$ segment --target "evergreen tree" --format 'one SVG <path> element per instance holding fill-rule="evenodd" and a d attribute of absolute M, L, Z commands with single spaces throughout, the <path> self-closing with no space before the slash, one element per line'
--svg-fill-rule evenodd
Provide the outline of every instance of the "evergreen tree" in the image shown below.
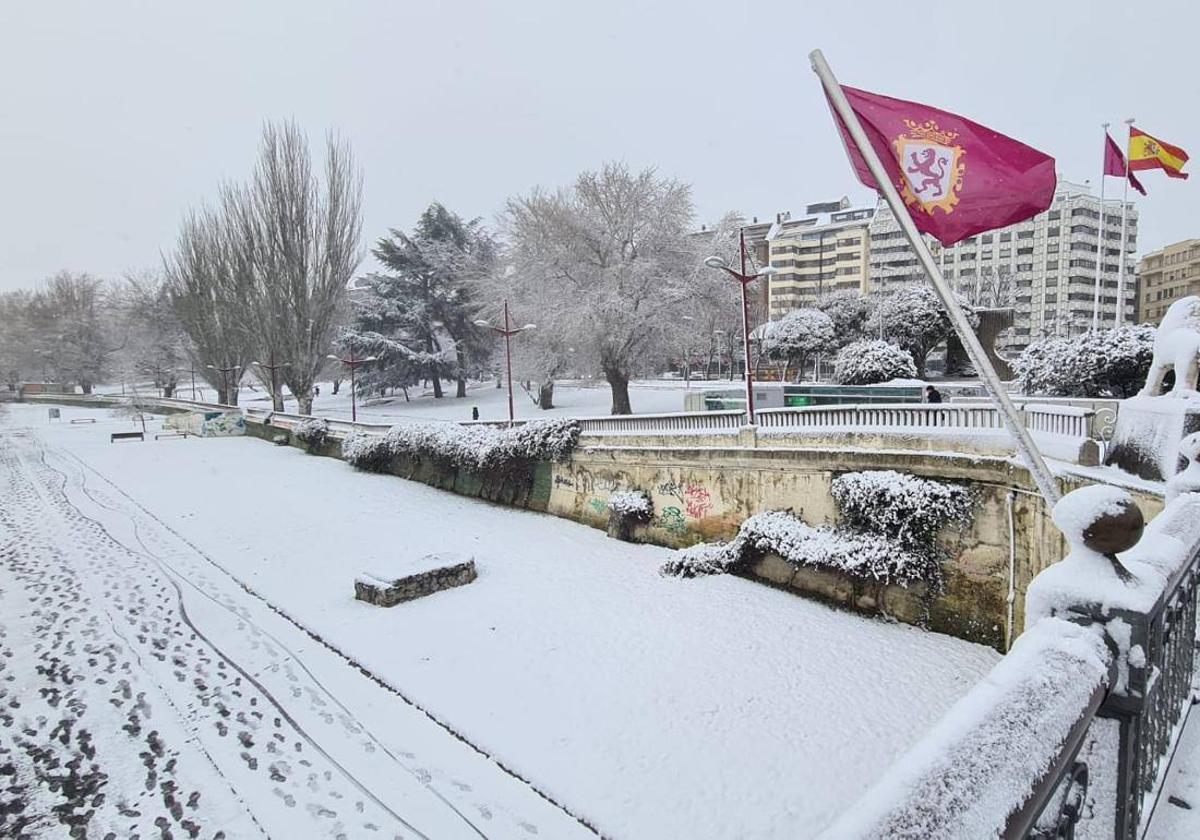
<path fill-rule="evenodd" d="M 372 254 L 388 271 L 368 276 L 366 295 L 356 303 L 352 327 L 339 343 L 344 347 L 352 341 L 357 355 L 373 355 L 378 359 L 363 375 L 364 388 L 406 387 L 424 376 L 432 380 L 435 399 L 443 396 L 441 381 L 444 376 L 457 379 L 457 396 L 466 397 L 466 379 L 491 352 L 491 336 L 473 325 L 478 311 L 472 293 L 476 280 L 490 270 L 497 253 L 493 239 L 477 220 L 465 221 L 436 202 L 422 214 L 411 234 L 394 229 L 378 242 Z"/>

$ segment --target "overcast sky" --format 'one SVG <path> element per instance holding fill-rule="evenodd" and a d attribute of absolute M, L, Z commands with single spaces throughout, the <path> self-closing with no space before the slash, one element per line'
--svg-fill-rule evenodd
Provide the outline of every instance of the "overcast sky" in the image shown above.
<path fill-rule="evenodd" d="M 1143 129 L 1193 152 L 1192 170 L 1200 172 L 1200 15 L 1194 2 L 905 2 L 788 3 L 525 0 L 224 2 L 11 0 L 0 5 L 0 290 L 36 284 L 61 268 L 117 278 L 124 270 L 156 267 L 187 208 L 213 195 L 219 181 L 248 175 L 263 120 L 294 116 L 316 141 L 331 127 L 350 140 L 365 174 L 365 237 L 369 245 L 390 227 L 408 227 L 433 199 L 466 217 L 494 218 L 508 195 L 569 183 L 578 172 L 617 158 L 635 167 L 650 165 L 693 185 L 698 225 L 732 209 L 763 217 L 848 194 L 855 201 L 874 200 L 852 177 L 806 55 L 819 46 L 843 82 L 959 112 L 1056 156 L 1061 177 L 1096 182 L 1102 148 L 1100 124 L 1135 116 Z M 1143 250 L 1200 234 L 1200 174 L 1186 182 L 1147 173 L 1148 198 L 1140 200 Z"/>

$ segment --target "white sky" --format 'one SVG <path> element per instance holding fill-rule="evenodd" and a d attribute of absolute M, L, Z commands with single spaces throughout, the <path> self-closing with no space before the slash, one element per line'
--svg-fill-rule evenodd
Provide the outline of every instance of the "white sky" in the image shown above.
<path fill-rule="evenodd" d="M 909 2 L 781 3 L 528 0 L 404 0 L 231 2 L 4 0 L 0 19 L 0 290 L 31 285 L 62 268 L 117 278 L 126 269 L 156 267 L 188 207 L 213 195 L 220 180 L 248 175 L 263 119 L 294 116 L 317 142 L 331 126 L 350 139 L 365 173 L 365 240 L 369 245 L 390 227 L 409 228 L 429 201 L 439 200 L 463 216 L 493 218 L 509 195 L 561 184 L 611 158 L 651 166 L 693 184 L 699 224 L 731 208 L 762 217 L 848 194 L 857 202 L 872 198 L 852 177 L 806 55 L 820 46 L 843 82 L 959 112 L 1054 155 L 1064 178 L 1096 181 L 1102 151 L 1099 123 L 1136 116 L 1142 128 L 1192 152 L 1191 170 L 1200 173 L 1200 4 L 1192 2 Z M 1184 182 L 1147 172 L 1149 198 L 1141 201 L 1142 250 L 1200 234 L 1200 174 Z"/>

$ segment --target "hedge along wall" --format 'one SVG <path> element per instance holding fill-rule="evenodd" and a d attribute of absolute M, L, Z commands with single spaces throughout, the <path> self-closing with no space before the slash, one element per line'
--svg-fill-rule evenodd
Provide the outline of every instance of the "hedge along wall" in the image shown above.
<path fill-rule="evenodd" d="M 1008 629 L 1009 541 L 1008 498 L 1012 492 L 1015 541 L 1015 598 L 1012 637 L 1024 626 L 1024 593 L 1029 582 L 1042 569 L 1065 556 L 1066 544 L 1051 520 L 1026 471 L 1003 458 L 886 451 L 835 451 L 827 449 L 584 445 L 577 449 L 567 463 L 554 465 L 549 512 L 600 528 L 608 526 L 608 497 L 619 490 L 643 490 L 653 499 L 654 511 L 649 523 L 633 526 L 634 540 L 676 547 L 733 538 L 742 522 L 757 512 L 790 509 L 808 525 L 837 524 L 840 516 L 830 489 L 834 477 L 849 471 L 888 470 L 967 485 L 976 499 L 969 522 L 942 528 L 935 543 L 947 559 L 942 565 L 943 591 L 925 600 L 919 615 L 913 612 L 911 597 L 827 572 L 798 575 L 767 559 L 750 573 L 757 578 L 871 613 L 885 612 L 899 619 L 1003 650 Z M 1162 500 L 1153 494 L 1133 491 L 1148 520 L 1162 508 Z M 1063 479 L 1064 491 L 1090 482 Z M 890 610 L 883 602 L 890 597 L 899 608 Z"/>
<path fill-rule="evenodd" d="M 547 511 L 549 501 L 553 466 L 548 460 L 531 463 L 530 470 L 496 477 L 460 468 L 432 459 L 416 459 L 404 456 L 394 456 L 390 462 L 387 473 L 466 496 L 539 511 Z M 247 419 L 247 435 L 270 441 L 280 436 L 286 437 L 288 445 L 307 451 L 310 447 L 283 428 L 265 426 L 261 422 Z M 313 450 L 312 454 L 345 460 L 342 449 L 342 439 L 330 438 Z"/>

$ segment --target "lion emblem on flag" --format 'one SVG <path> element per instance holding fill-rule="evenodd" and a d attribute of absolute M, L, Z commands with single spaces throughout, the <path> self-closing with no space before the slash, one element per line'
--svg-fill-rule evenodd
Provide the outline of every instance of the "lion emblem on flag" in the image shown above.
<path fill-rule="evenodd" d="M 906 118 L 907 131 L 895 139 L 894 146 L 903 177 L 899 187 L 905 203 L 931 214 L 936 207 L 950 214 L 958 202 L 965 171 L 964 150 L 953 142 L 958 136 L 956 132 L 940 130 L 936 122 L 929 121 L 919 124 Z"/>

